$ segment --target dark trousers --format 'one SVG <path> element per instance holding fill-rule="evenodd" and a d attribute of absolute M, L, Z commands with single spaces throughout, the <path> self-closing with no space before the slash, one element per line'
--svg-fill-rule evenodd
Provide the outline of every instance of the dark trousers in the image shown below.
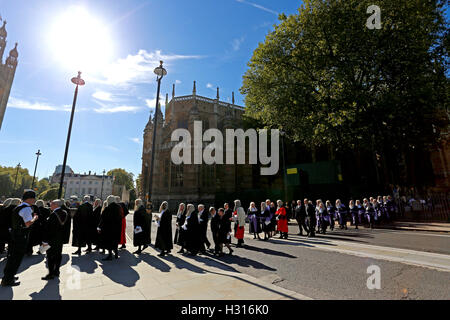
<path fill-rule="evenodd" d="M 306 222 L 306 218 L 302 217 L 297 217 L 297 220 L 299 228 L 299 232 L 302 236 L 303 232 L 301 231 L 304 230 L 308 235 L 309 231 Z"/>
<path fill-rule="evenodd" d="M 207 237 L 207 228 L 204 228 L 204 230 L 201 230 L 201 236 L 200 241 L 201 239 L 200 251 L 205 251 L 205 244 L 208 248 L 211 245 Z"/>
<path fill-rule="evenodd" d="M 217 236 L 213 234 L 214 248 L 215 248 L 214 251 L 216 253 L 220 253 L 221 251 L 221 245 L 219 240 Z"/>
<path fill-rule="evenodd" d="M 315 231 L 316 223 L 317 223 L 315 218 L 309 217 L 307 219 L 308 223 L 309 231 L 308 235 L 311 236 L 315 236 Z"/>
<path fill-rule="evenodd" d="M 3 253 L 5 250 L 5 242 L 0 241 L 0 253 Z"/>
<path fill-rule="evenodd" d="M 12 239 L 10 244 L 10 248 L 8 248 L 8 256 L 6 264 L 4 270 L 4 276 L 3 280 L 8 282 L 13 281 L 16 274 L 20 266 L 22 260 L 26 252 L 29 238 L 29 233 L 26 231 L 12 231 Z"/>
<path fill-rule="evenodd" d="M 51 244 L 49 249 L 47 251 L 47 261 L 49 272 L 50 275 L 59 276 L 59 271 L 61 263 L 63 246 L 62 244 Z"/>

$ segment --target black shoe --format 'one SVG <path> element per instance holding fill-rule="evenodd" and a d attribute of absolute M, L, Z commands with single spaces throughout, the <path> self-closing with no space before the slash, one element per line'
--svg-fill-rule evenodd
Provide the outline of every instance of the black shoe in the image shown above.
<path fill-rule="evenodd" d="M 108 256 L 102 259 L 102 261 L 108 261 L 112 260 L 112 255 L 108 255 Z"/>
<path fill-rule="evenodd" d="M 126 245 L 125 244 L 121 246 L 120 249 L 126 249 Z"/>
<path fill-rule="evenodd" d="M 100 250 L 98 246 L 97 246 L 92 250 L 97 251 L 99 251 Z"/>
<path fill-rule="evenodd" d="M 15 282 L 16 281 L 20 278 L 16 276 L 14 278 Z"/>
<path fill-rule="evenodd" d="M 114 256 L 115 259 L 118 259 L 119 258 L 117 252 Z"/>
<path fill-rule="evenodd" d="M 50 274 L 46 275 L 47 276 L 40 278 L 43 280 L 48 280 L 46 281 L 54 279 L 54 276 Z"/>
<path fill-rule="evenodd" d="M 82 251 L 81 253 L 81 250 L 77 250 L 77 251 L 72 254 L 75 255 L 81 255 Z"/>
<path fill-rule="evenodd" d="M 231 249 L 230 250 L 228 254 L 231 255 L 233 255 L 231 254 L 235 251 Z"/>
<path fill-rule="evenodd" d="M 135 250 L 137 251 L 133 252 L 133 254 L 137 254 L 137 255 L 141 254 L 142 250 Z"/>
<path fill-rule="evenodd" d="M 93 250 L 89 248 L 83 251 L 86 253 L 91 253 L 92 251 Z"/>
<path fill-rule="evenodd" d="M 20 285 L 20 282 L 12 281 L 6 281 L 2 280 L 1 285 L 1 286 L 6 287 L 12 287 Z"/>
<path fill-rule="evenodd" d="M 165 252 L 163 251 L 159 253 L 158 256 L 162 256 L 160 257 L 165 256 Z"/>
<path fill-rule="evenodd" d="M 142 251 L 148 248 L 148 245 L 144 245 L 142 249 Z"/>
<path fill-rule="evenodd" d="M 180 250 L 176 252 L 178 253 L 184 253 L 185 252 L 184 249 L 180 249 Z"/>
<path fill-rule="evenodd" d="M 53 275 L 55 278 L 59 278 L 60 274 L 59 270 L 58 272 L 53 273 Z"/>

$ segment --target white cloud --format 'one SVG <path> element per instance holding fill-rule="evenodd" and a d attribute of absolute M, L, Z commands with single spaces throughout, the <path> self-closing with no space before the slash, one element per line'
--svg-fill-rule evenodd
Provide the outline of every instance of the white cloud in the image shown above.
<path fill-rule="evenodd" d="M 119 152 L 120 151 L 117 147 L 106 145 L 102 147 L 104 147 L 104 149 L 116 152 Z"/>
<path fill-rule="evenodd" d="M 215 87 L 210 83 L 207 83 L 206 87 L 211 89 L 211 88 Z"/>
<path fill-rule="evenodd" d="M 241 38 L 237 38 L 233 39 L 231 45 L 232 43 L 232 48 L 234 51 L 238 51 L 240 49 L 241 45 L 244 41 L 245 38 L 242 36 Z"/>
<path fill-rule="evenodd" d="M 138 144 L 141 144 L 142 143 L 140 139 L 138 138 L 130 138 L 128 139 Z"/>
<path fill-rule="evenodd" d="M 175 84 L 177 84 L 177 85 L 182 83 L 183 82 L 179 80 L 175 80 Z"/>
<path fill-rule="evenodd" d="M 126 58 L 120 59 L 108 66 L 102 73 L 100 79 L 96 78 L 89 79 L 91 81 L 110 85 L 121 86 L 127 86 L 135 84 L 153 82 L 154 78 L 156 77 L 153 72 L 154 68 L 158 66 L 160 60 L 164 61 L 164 65 L 166 68 L 170 67 L 172 62 L 179 60 L 194 59 L 200 59 L 205 57 L 204 56 L 192 55 L 162 54 L 160 50 L 151 52 L 141 49 L 134 55 L 128 55 Z"/>
<path fill-rule="evenodd" d="M 98 113 L 104 113 L 102 114 L 110 113 L 129 112 L 135 113 L 140 110 L 142 109 L 142 107 L 134 106 L 113 106 L 115 107 L 101 108 L 95 108 L 94 111 Z"/>
<path fill-rule="evenodd" d="M 104 101 L 113 101 L 113 95 L 111 93 L 103 91 L 96 91 L 96 92 L 92 94 L 92 98 L 93 97 L 96 99 Z"/>
<path fill-rule="evenodd" d="M 56 106 L 43 102 L 32 102 L 25 100 L 13 97 L 10 97 L 8 103 L 8 107 L 13 108 L 30 110 L 51 111 L 71 111 L 71 106 L 67 105 L 60 106 Z"/>
<path fill-rule="evenodd" d="M 255 3 L 243 0 L 235 0 L 238 2 L 246 4 L 252 6 L 256 8 L 273 14 L 277 16 L 279 15 L 279 13 L 275 11 L 260 5 Z"/>

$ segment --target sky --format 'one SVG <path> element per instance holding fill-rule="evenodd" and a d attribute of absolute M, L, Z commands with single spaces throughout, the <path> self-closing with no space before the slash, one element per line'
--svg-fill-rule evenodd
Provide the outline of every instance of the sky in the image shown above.
<path fill-rule="evenodd" d="M 5 57 L 18 41 L 19 62 L 0 134 L 0 166 L 15 166 L 19 163 L 33 175 L 37 150 L 41 150 L 37 172 L 39 179 L 52 175 L 57 165 L 62 164 L 75 86 L 70 81 L 80 70 L 87 85 L 80 87 L 74 120 L 67 163 L 76 173 L 90 172 L 100 174 L 104 169 L 123 168 L 137 176 L 141 170 L 142 142 L 143 130 L 155 105 L 156 97 L 156 77 L 152 72 L 162 59 L 168 74 L 162 79 L 161 90 L 162 99 L 167 92 L 171 98 L 172 84 L 176 83 L 176 96 L 192 94 L 193 80 L 197 81 L 197 95 L 216 98 L 216 87 L 220 87 L 220 99 L 228 102 L 235 91 L 236 104 L 243 105 L 243 97 L 239 92 L 247 64 L 258 45 L 278 22 L 278 13 L 295 14 L 302 2 L 291 0 L 274 1 L 270 0 L 122 0 L 118 1 L 102 0 L 90 1 L 84 0 L 0 0 L 0 16 L 7 21 L 8 42 Z M 164 112 L 164 98 L 161 103 Z"/>

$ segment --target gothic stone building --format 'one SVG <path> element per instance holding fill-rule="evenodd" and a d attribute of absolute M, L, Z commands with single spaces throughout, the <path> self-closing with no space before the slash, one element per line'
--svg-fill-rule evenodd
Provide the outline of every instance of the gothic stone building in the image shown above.
<path fill-rule="evenodd" d="M 6 21 L 3 21 L 3 25 L 0 29 L 0 131 L 1 129 L 3 120 L 10 92 L 18 62 L 18 58 L 17 43 L 16 43 L 14 48 L 10 51 L 9 55 L 6 59 L 5 63 L 3 63 L 3 56 L 6 48 L 7 40 Z"/>
<path fill-rule="evenodd" d="M 192 95 L 175 97 L 175 85 L 173 85 L 172 100 L 169 102 L 166 94 L 165 116 L 159 111 L 157 123 L 156 148 L 152 146 L 154 119 L 150 118 L 144 130 L 143 143 L 141 191 L 140 195 L 143 199 L 148 193 L 148 184 L 151 156 L 151 152 L 155 151 L 155 159 L 153 181 L 153 193 L 151 197 L 154 206 L 159 206 L 162 201 L 168 201 L 170 206 L 174 211 L 180 202 L 197 204 L 202 203 L 206 205 L 223 205 L 223 201 L 233 201 L 240 191 L 252 187 L 252 165 L 230 165 L 186 164 L 174 165 L 171 160 L 171 150 L 178 142 L 171 142 L 172 132 L 178 128 L 184 128 L 190 131 L 192 140 L 194 136 L 194 121 L 202 121 L 202 128 L 203 132 L 210 128 L 218 128 L 225 135 L 225 129 L 241 128 L 241 117 L 245 108 L 234 104 L 234 92 L 231 103 L 220 101 L 218 87 L 216 99 L 207 98 L 196 94 L 195 80 Z M 211 142 L 202 142 L 204 147 Z M 193 147 L 191 154 L 193 159 Z"/>

